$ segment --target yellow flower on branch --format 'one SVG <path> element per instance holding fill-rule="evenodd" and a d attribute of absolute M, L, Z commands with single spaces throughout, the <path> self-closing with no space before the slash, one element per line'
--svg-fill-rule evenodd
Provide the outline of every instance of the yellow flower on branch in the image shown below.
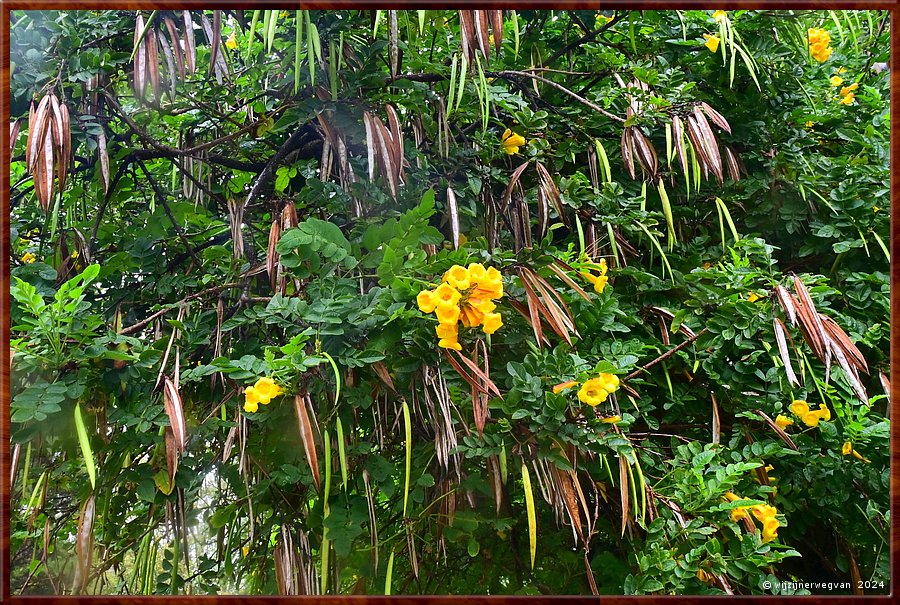
<path fill-rule="evenodd" d="M 801 416 L 809 411 L 809 407 L 806 401 L 800 400 L 794 400 L 789 407 L 790 411 L 796 415 Z"/>
<path fill-rule="evenodd" d="M 840 93 L 843 96 L 849 95 L 849 94 L 858 89 L 858 83 L 852 83 L 851 85 L 841 88 Z"/>
<path fill-rule="evenodd" d="M 807 402 L 800 400 L 795 400 L 790 407 L 791 412 L 797 416 L 809 427 L 817 427 L 820 420 L 830 421 L 831 417 L 830 411 L 824 404 L 817 410 L 810 410 Z"/>
<path fill-rule="evenodd" d="M 718 36 L 707 34 L 703 34 L 704 38 L 706 39 L 705 46 L 713 53 L 717 52 L 720 43 L 720 39 Z"/>
<path fill-rule="evenodd" d="M 836 75 L 835 75 L 830 78 L 830 82 L 833 87 L 836 87 L 841 85 L 844 81 L 840 76 Z"/>
<path fill-rule="evenodd" d="M 787 427 L 794 424 L 793 420 L 781 414 L 780 414 L 775 418 L 775 422 L 783 431 Z"/>
<path fill-rule="evenodd" d="M 829 46 L 830 42 L 830 35 L 827 30 L 820 28 L 808 28 L 809 51 L 812 57 L 819 62 L 823 62 L 827 61 L 831 54 L 833 49 Z"/>
<path fill-rule="evenodd" d="M 777 538 L 777 529 L 782 524 L 773 516 L 765 519 L 763 523 L 762 540 L 764 543 L 769 542 Z"/>
<path fill-rule="evenodd" d="M 439 339 L 457 340 L 458 336 L 458 324 L 439 323 L 436 327 L 436 334 Z"/>
<path fill-rule="evenodd" d="M 258 405 L 260 401 L 259 396 L 254 386 L 245 388 L 245 397 L 244 412 L 253 413 L 258 410 Z"/>
<path fill-rule="evenodd" d="M 437 305 L 436 314 L 439 323 L 446 324 L 455 325 L 459 319 L 460 315 L 460 308 L 455 304 L 446 302 L 442 302 Z"/>
<path fill-rule="evenodd" d="M 434 293 L 437 298 L 437 304 L 444 303 L 448 303 L 453 305 L 457 304 L 461 297 L 460 291 L 446 283 L 443 283 L 434 290 Z"/>
<path fill-rule="evenodd" d="M 225 41 L 225 46 L 229 49 L 233 49 L 237 48 L 236 34 L 236 30 L 232 30 L 230 37 Z"/>
<path fill-rule="evenodd" d="M 593 407 L 603 402 L 608 398 L 609 394 L 617 390 L 619 383 L 619 378 L 613 374 L 601 373 L 597 377 L 587 380 L 582 386 L 577 395 L 581 401 Z"/>
<path fill-rule="evenodd" d="M 712 16 L 715 21 L 719 23 L 727 19 L 728 17 L 727 12 L 723 10 L 715 10 Z"/>
<path fill-rule="evenodd" d="M 839 102 L 840 104 L 845 105 L 850 105 L 854 103 L 855 95 L 854 93 L 850 93 L 844 96 L 843 96 Z"/>
<path fill-rule="evenodd" d="M 501 143 L 505 152 L 509 155 L 513 155 L 518 153 L 520 147 L 526 144 L 526 139 L 520 135 L 507 128 L 501 137 Z"/>
<path fill-rule="evenodd" d="M 484 313 L 484 320 L 482 328 L 485 334 L 493 334 L 503 325 L 501 315 L 498 313 Z"/>
<path fill-rule="evenodd" d="M 754 292 L 750 292 L 747 296 L 747 300 L 752 303 L 754 303 L 760 299 L 760 296 L 758 295 Z"/>
<path fill-rule="evenodd" d="M 605 417 L 600 420 L 604 423 L 611 424 L 616 424 L 621 421 L 621 417 L 618 415 L 612 415 L 614 416 L 606 417 Z"/>
<path fill-rule="evenodd" d="M 866 463 L 870 463 L 871 461 L 864 457 L 852 447 L 852 443 L 850 441 L 846 441 L 842 447 L 842 454 L 846 456 L 847 455 L 852 455 L 856 458 Z"/>
<path fill-rule="evenodd" d="M 433 290 L 422 290 L 417 296 L 417 304 L 419 309 L 424 313 L 432 313 L 435 309 L 438 303 L 438 299 Z"/>
<path fill-rule="evenodd" d="M 259 402 L 266 406 L 273 398 L 282 394 L 283 392 L 280 386 L 276 384 L 272 378 L 264 377 L 258 380 L 254 386 L 255 390 L 259 397 Z"/>
<path fill-rule="evenodd" d="M 33 263 L 37 260 L 36 259 L 35 255 L 30 252 L 26 252 L 21 258 L 21 262 L 28 264 Z"/>
<path fill-rule="evenodd" d="M 438 347 L 454 349 L 458 351 L 462 348 L 458 341 L 459 321 L 466 327 L 482 327 L 484 333 L 492 334 L 503 325 L 501 315 L 495 311 L 497 305 L 492 301 L 503 296 L 502 274 L 494 267 L 486 268 L 478 263 L 472 263 L 467 268 L 460 265 L 453 265 L 442 277 L 442 283 L 434 290 L 422 290 L 417 296 L 417 303 L 420 310 L 426 313 L 435 312 L 439 323 L 436 332 L 439 340 Z"/>
<path fill-rule="evenodd" d="M 583 278 L 593 285 L 595 290 L 598 294 L 602 292 L 608 282 L 607 272 L 608 270 L 607 264 L 605 259 L 601 259 L 597 264 L 599 268 L 599 275 L 594 275 L 587 271 L 581 271 L 580 274 Z"/>
<path fill-rule="evenodd" d="M 464 267 L 455 264 L 451 269 L 446 272 L 442 280 L 460 291 L 468 289 L 470 285 L 470 278 L 469 271 Z"/>

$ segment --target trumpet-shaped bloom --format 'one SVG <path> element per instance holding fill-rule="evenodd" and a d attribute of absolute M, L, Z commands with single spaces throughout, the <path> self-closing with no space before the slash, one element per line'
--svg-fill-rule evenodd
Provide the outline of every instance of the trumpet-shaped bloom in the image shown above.
<path fill-rule="evenodd" d="M 603 377 L 609 375 L 600 375 L 602 376 L 590 379 L 584 383 L 578 393 L 578 396 L 581 401 L 593 407 L 605 401 L 612 389 L 608 388 L 613 385 Z"/>
<path fill-rule="evenodd" d="M 485 334 L 492 334 L 498 330 L 503 325 L 501 315 L 498 313 L 484 313 L 483 330 Z"/>
<path fill-rule="evenodd" d="M 851 441 L 847 441 L 843 444 L 842 449 L 842 454 L 845 455 L 850 455 L 853 450 Z"/>
<path fill-rule="evenodd" d="M 467 290 L 470 286 L 470 275 L 468 269 L 459 265 L 455 265 L 446 272 L 443 279 L 447 283 L 460 291 Z"/>
<path fill-rule="evenodd" d="M 721 22 L 726 19 L 727 19 L 727 12 L 723 10 L 716 10 L 713 14 L 713 19 L 717 22 Z"/>
<path fill-rule="evenodd" d="M 442 303 L 456 305 L 459 301 L 461 297 L 461 293 L 455 288 L 447 283 L 443 283 L 434 290 L 434 292 L 438 300 L 438 304 Z"/>
<path fill-rule="evenodd" d="M 606 417 L 605 417 L 600 420 L 604 423 L 611 424 L 615 424 L 621 421 L 621 417 L 618 415 L 612 415 L 614 416 Z"/>
<path fill-rule="evenodd" d="M 809 407 L 806 401 L 800 400 L 794 400 L 790 406 L 789 405 L 791 412 L 800 417 L 805 413 L 809 412 Z"/>
<path fill-rule="evenodd" d="M 257 411 L 260 400 L 259 394 L 257 390 L 253 385 L 245 389 L 245 401 L 244 408 L 245 412 L 252 413 Z"/>
<path fill-rule="evenodd" d="M 703 34 L 706 41 L 704 45 L 713 53 L 717 52 L 720 43 L 720 39 L 717 35 Z"/>
<path fill-rule="evenodd" d="M 843 105 L 850 105 L 854 103 L 855 98 L 855 94 L 851 92 L 846 95 L 842 97 L 839 103 Z"/>
<path fill-rule="evenodd" d="M 37 260 L 36 259 L 35 255 L 30 252 L 26 252 L 21 258 L 22 262 L 23 262 L 27 264 L 33 263 Z"/>
<path fill-rule="evenodd" d="M 840 93 L 842 96 L 846 96 L 850 94 L 852 92 L 858 89 L 858 83 L 852 83 L 851 85 L 844 87 L 841 88 Z"/>
<path fill-rule="evenodd" d="M 809 427 L 817 427 L 820 419 L 820 415 L 817 412 L 813 411 L 801 415 L 801 420 Z"/>
<path fill-rule="evenodd" d="M 830 35 L 827 30 L 820 28 L 809 28 L 808 35 L 810 55 L 816 60 L 820 62 L 826 62 L 834 50 L 830 47 Z"/>
<path fill-rule="evenodd" d="M 280 386 L 276 384 L 272 378 L 264 377 L 259 379 L 254 386 L 259 398 L 259 402 L 265 405 L 269 403 L 273 398 L 279 395 L 283 392 Z"/>
<path fill-rule="evenodd" d="M 781 414 L 780 414 L 775 418 L 775 422 L 782 430 L 791 425 L 794 424 L 793 420 Z"/>
<path fill-rule="evenodd" d="M 438 299 L 433 290 L 422 290 L 417 296 L 417 303 L 420 310 L 424 313 L 430 313 L 434 311 L 438 303 Z"/>
<path fill-rule="evenodd" d="M 457 340 L 458 336 L 458 324 L 439 323 L 436 329 L 436 334 L 439 339 Z"/>
<path fill-rule="evenodd" d="M 836 87 L 841 85 L 844 81 L 840 76 L 836 75 L 835 75 L 830 78 L 830 82 L 832 86 Z"/>
<path fill-rule="evenodd" d="M 468 267 L 468 271 L 469 277 L 472 283 L 476 285 L 480 282 L 486 279 L 487 274 L 487 270 L 482 264 L 478 263 L 471 263 Z"/>
<path fill-rule="evenodd" d="M 440 302 L 436 308 L 436 313 L 439 323 L 444 324 L 456 324 L 460 316 L 460 308 L 454 303 Z"/>
<path fill-rule="evenodd" d="M 553 393 L 557 394 L 574 386 L 578 384 L 577 381 L 571 380 L 572 381 L 567 381 L 553 386 L 552 389 Z"/>
<path fill-rule="evenodd" d="M 777 530 L 781 524 L 776 518 L 770 517 L 763 522 L 762 541 L 764 542 L 769 542 L 777 538 Z"/>
<path fill-rule="evenodd" d="M 507 128 L 501 137 L 501 143 L 505 152 L 509 155 L 513 155 L 518 153 L 520 147 L 526 144 L 526 139 L 520 135 Z"/>

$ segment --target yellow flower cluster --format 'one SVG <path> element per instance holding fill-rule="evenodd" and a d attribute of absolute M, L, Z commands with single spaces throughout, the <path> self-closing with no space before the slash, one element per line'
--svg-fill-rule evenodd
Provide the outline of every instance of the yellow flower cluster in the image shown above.
<path fill-rule="evenodd" d="M 820 420 L 830 421 L 831 414 L 828 408 L 824 404 L 817 410 L 810 410 L 809 405 L 804 400 L 794 400 L 790 406 L 790 411 L 797 416 L 809 427 L 816 427 Z"/>
<path fill-rule="evenodd" d="M 605 373 L 600 373 L 597 377 L 587 380 L 578 392 L 578 396 L 581 401 L 593 407 L 605 401 L 611 393 L 618 389 L 620 381 L 616 375 Z"/>
<path fill-rule="evenodd" d="M 501 137 L 501 143 L 504 150 L 508 155 L 513 155 L 518 153 L 520 147 L 526 144 L 526 139 L 520 135 L 507 128 Z"/>
<path fill-rule="evenodd" d="M 839 103 L 843 105 L 849 105 L 853 104 L 855 97 L 855 92 L 858 88 L 858 83 L 853 83 L 848 86 L 842 87 L 840 91 L 841 99 Z"/>
<path fill-rule="evenodd" d="M 35 255 L 30 252 L 26 252 L 21 258 L 21 262 L 28 264 L 33 263 L 37 260 L 36 259 Z"/>
<path fill-rule="evenodd" d="M 593 285 L 595 290 L 598 294 L 602 292 L 608 281 L 607 273 L 608 269 L 607 264 L 605 259 L 601 259 L 598 263 L 599 269 L 599 275 L 593 275 L 592 273 L 584 271 L 580 272 L 581 276 Z"/>
<path fill-rule="evenodd" d="M 276 384 L 272 378 L 266 377 L 262 377 L 252 386 L 245 388 L 245 398 L 244 411 L 250 413 L 257 412 L 259 404 L 267 405 L 274 398 L 284 393 L 280 386 Z"/>
<path fill-rule="evenodd" d="M 742 518 L 752 519 L 750 514 L 763 524 L 762 535 L 763 543 L 771 541 L 777 537 L 777 530 L 781 525 L 776 517 L 777 513 L 777 509 L 771 505 L 763 504 L 743 507 L 738 507 L 731 510 L 731 519 L 735 522 L 739 522 Z M 728 501 L 732 502 L 743 499 L 739 496 L 731 492 L 726 492 L 725 497 Z"/>
<path fill-rule="evenodd" d="M 705 45 L 711 52 L 715 53 L 717 50 L 720 43 L 720 39 L 718 36 L 709 34 L 702 34 L 706 40 Z"/>
<path fill-rule="evenodd" d="M 831 54 L 833 49 L 829 46 L 830 42 L 830 35 L 827 30 L 820 28 L 808 28 L 809 49 L 811 56 L 819 62 L 824 62 L 828 60 Z"/>
<path fill-rule="evenodd" d="M 440 347 L 452 349 L 459 351 L 462 347 L 458 342 L 458 321 L 466 327 L 482 326 L 483 333 L 492 334 L 503 325 L 500 313 L 495 312 L 496 306 L 493 301 L 503 296 L 502 276 L 495 267 L 486 268 L 478 263 L 471 263 L 468 268 L 458 265 L 451 267 L 443 276 L 443 283 L 434 290 L 424 290 L 417 295 L 417 305 L 423 313 L 435 313 L 439 323 L 436 329 Z"/>
<path fill-rule="evenodd" d="M 851 454 L 858 459 L 866 463 L 870 463 L 871 461 L 863 456 L 853 448 L 851 441 L 846 441 L 842 447 L 842 454 L 846 456 Z"/>

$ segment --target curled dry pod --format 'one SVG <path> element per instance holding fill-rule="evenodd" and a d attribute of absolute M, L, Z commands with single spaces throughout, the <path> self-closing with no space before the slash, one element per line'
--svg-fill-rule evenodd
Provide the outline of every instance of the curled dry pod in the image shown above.
<path fill-rule="evenodd" d="M 678 157 L 684 175 L 688 175 L 688 161 L 684 138 L 684 132 L 682 120 L 679 116 L 675 115 L 672 120 L 674 145 L 676 153 Z"/>
<path fill-rule="evenodd" d="M 621 151 L 624 164 L 628 172 L 632 179 L 635 179 L 635 174 L 633 153 L 632 130 L 633 127 L 629 126 L 623 129 L 621 140 Z"/>
<path fill-rule="evenodd" d="M 655 149 L 649 140 L 639 128 L 634 128 L 632 132 L 632 138 L 634 151 L 638 161 L 643 171 L 647 173 L 651 178 L 655 178 L 658 166 L 658 157 Z"/>
<path fill-rule="evenodd" d="M 736 152 L 734 151 L 728 146 L 723 145 L 724 157 L 724 163 L 728 173 L 729 179 L 736 181 L 741 179 L 741 169 Z"/>
<path fill-rule="evenodd" d="M 136 18 L 134 37 L 134 44 L 135 48 L 134 57 L 134 65 L 133 86 L 136 99 L 142 99 L 147 77 L 146 70 L 147 61 L 146 56 L 146 47 L 141 39 L 141 34 L 145 28 L 143 17 L 139 13 Z"/>

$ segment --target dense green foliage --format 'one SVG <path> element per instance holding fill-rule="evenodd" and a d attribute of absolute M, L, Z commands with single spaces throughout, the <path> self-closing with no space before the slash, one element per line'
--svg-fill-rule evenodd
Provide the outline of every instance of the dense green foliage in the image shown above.
<path fill-rule="evenodd" d="M 20 127 L 11 162 L 12 436 L 12 589 L 14 593 L 217 594 L 223 593 L 758 594 L 888 592 L 889 456 L 886 385 L 889 363 L 888 15 L 882 12 L 542 11 L 402 11 L 180 12 L 13 12 L 11 110 Z M 503 275 L 502 326 L 492 335 L 460 326 L 460 353 L 438 346 L 435 317 L 420 310 L 416 298 L 455 265 L 495 267 Z M 616 374 L 620 387 L 595 408 L 584 404 L 577 385 L 600 374 Z M 70 149 L 60 122 L 42 124 L 38 103 L 51 92 L 69 111 Z M 245 412 L 245 388 L 271 376 L 284 393 Z M 70 158 L 63 192 L 34 186 L 60 158 Z M 770 539 L 742 505 L 775 513 L 777 537 Z M 807 29 L 827 29 L 831 42 L 810 55 Z M 835 590 L 782 584 L 791 581 L 843 583 Z M 591 286 L 603 258 L 609 282 Z M 798 400 L 823 413 L 804 416 Z M 42 142 L 25 162 L 30 140 Z"/>

